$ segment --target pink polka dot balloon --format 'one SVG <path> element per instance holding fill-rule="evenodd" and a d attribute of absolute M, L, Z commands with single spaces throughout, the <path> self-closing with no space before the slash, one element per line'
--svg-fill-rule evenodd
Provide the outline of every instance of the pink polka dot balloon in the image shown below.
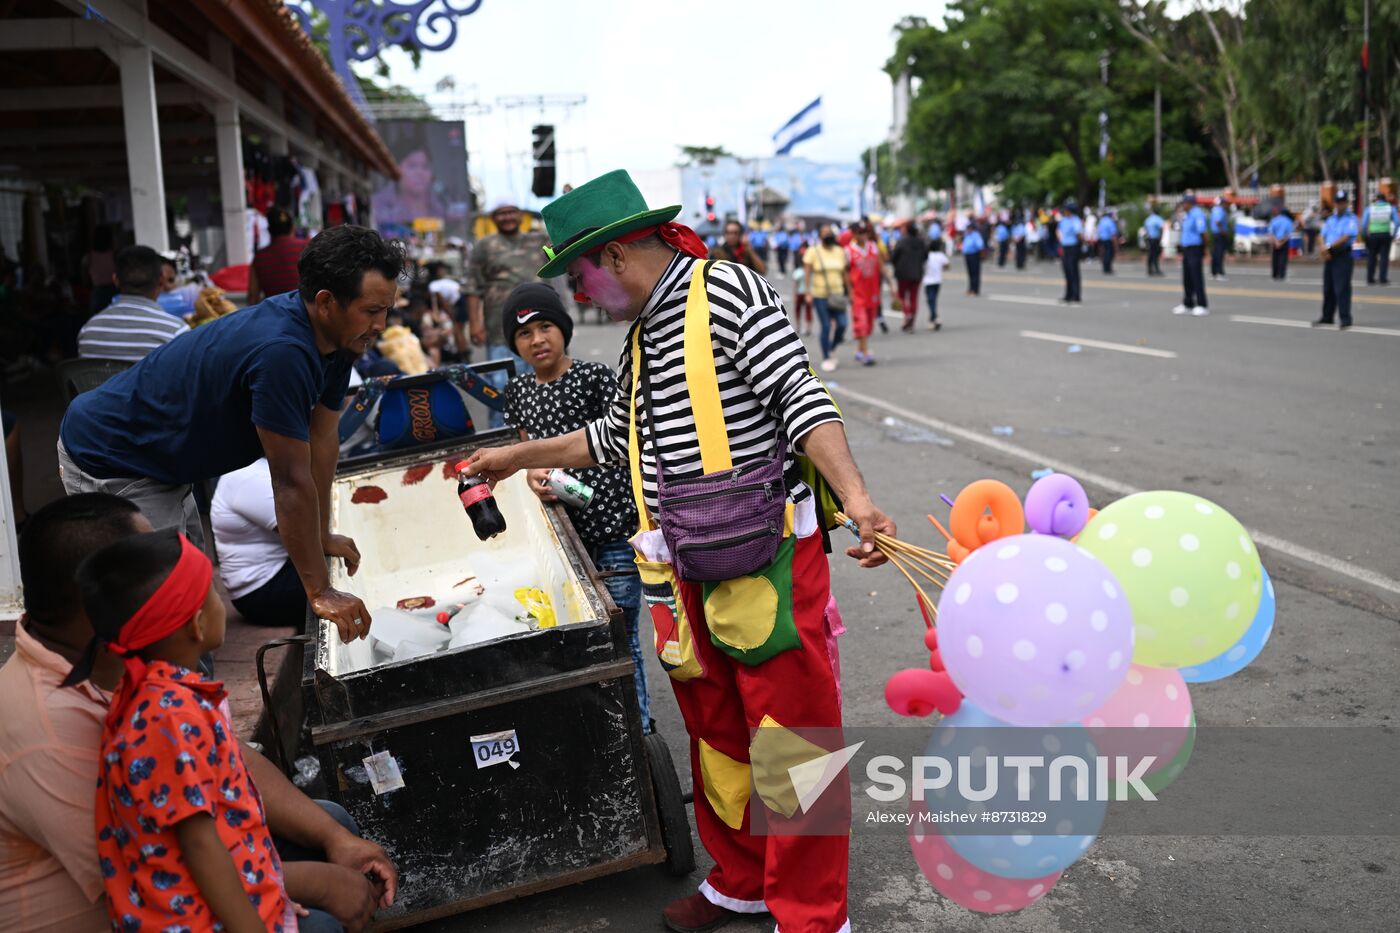
<path fill-rule="evenodd" d="M 1045 896 L 1060 879 L 1062 871 L 1038 878 L 1024 879 L 1004 878 L 976 868 L 957 854 L 939 832 L 936 824 L 921 821 L 920 814 L 927 812 L 919 801 L 912 801 L 911 806 L 912 823 L 909 834 L 911 849 L 924 876 L 939 893 L 965 908 L 982 913 L 1007 913 L 1023 909 Z"/>
<path fill-rule="evenodd" d="M 1180 751 L 1190 732 L 1193 719 L 1193 707 L 1188 688 L 1180 672 L 1174 669 L 1155 668 L 1132 664 L 1120 687 L 1104 705 L 1085 716 L 1081 723 L 1089 732 L 1101 755 L 1109 757 L 1116 764 L 1111 772 L 1117 776 L 1116 760 L 1118 756 L 1127 756 L 1128 772 L 1146 755 L 1156 758 L 1142 776 L 1152 775 L 1165 768 Z"/>
<path fill-rule="evenodd" d="M 1130 607 L 1111 571 L 1087 551 L 1063 539 L 1044 535 L 1018 535 L 995 541 L 973 552 L 950 577 L 938 605 L 939 651 L 946 670 L 969 701 L 1005 722 L 1022 726 L 1053 725 L 1077 721 L 1106 702 L 1120 686 L 1132 658 L 1134 632 Z"/>

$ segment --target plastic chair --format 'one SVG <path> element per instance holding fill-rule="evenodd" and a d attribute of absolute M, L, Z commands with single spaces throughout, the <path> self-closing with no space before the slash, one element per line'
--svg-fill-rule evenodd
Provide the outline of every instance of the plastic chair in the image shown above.
<path fill-rule="evenodd" d="M 114 376 L 131 367 L 134 363 L 127 361 L 81 358 L 60 361 L 56 368 L 66 401 L 71 402 L 78 394 L 98 387 Z"/>

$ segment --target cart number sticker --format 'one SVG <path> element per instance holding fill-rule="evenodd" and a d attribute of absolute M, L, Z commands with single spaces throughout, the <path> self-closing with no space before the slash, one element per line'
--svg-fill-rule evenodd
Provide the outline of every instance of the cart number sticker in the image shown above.
<path fill-rule="evenodd" d="M 405 787 L 398 763 L 386 750 L 362 759 L 375 795 L 380 795 Z"/>
<path fill-rule="evenodd" d="M 506 762 L 514 770 L 521 766 L 513 760 L 513 756 L 520 751 L 521 746 L 515 730 L 504 731 L 471 737 L 473 755 L 478 769 L 489 767 Z"/>

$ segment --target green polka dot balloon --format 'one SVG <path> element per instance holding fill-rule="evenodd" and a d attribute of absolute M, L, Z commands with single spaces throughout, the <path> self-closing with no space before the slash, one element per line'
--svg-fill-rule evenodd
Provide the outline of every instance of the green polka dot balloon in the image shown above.
<path fill-rule="evenodd" d="M 1128 597 L 1135 626 L 1134 662 L 1151 667 L 1178 668 L 1202 663 L 1229 650 L 1245 632 L 1256 614 L 1262 591 L 1262 567 L 1254 544 L 1241 524 L 1223 508 L 1201 497 L 1178 491 L 1153 491 L 1131 495 L 1104 508 L 1085 527 L 1076 541 L 1110 569 Z"/>

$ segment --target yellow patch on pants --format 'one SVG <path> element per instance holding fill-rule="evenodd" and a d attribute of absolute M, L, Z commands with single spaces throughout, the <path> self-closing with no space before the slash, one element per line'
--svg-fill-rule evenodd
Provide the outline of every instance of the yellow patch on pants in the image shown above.
<path fill-rule="evenodd" d="M 750 766 L 725 755 L 702 739 L 698 741 L 701 777 L 706 798 L 715 812 L 724 823 L 732 829 L 739 830 L 742 826 L 744 815 L 750 796 Z"/>
<path fill-rule="evenodd" d="M 762 647 L 772 636 L 777 620 L 780 601 L 778 592 L 770 580 L 762 576 L 743 576 L 717 583 L 704 603 L 707 626 L 713 638 L 732 648 L 749 651 Z"/>
<path fill-rule="evenodd" d="M 754 786 L 767 808 L 790 819 L 799 807 L 799 789 L 794 786 L 790 769 L 827 755 L 829 751 L 803 738 L 779 723 L 766 714 L 750 743 L 750 758 Z"/>

